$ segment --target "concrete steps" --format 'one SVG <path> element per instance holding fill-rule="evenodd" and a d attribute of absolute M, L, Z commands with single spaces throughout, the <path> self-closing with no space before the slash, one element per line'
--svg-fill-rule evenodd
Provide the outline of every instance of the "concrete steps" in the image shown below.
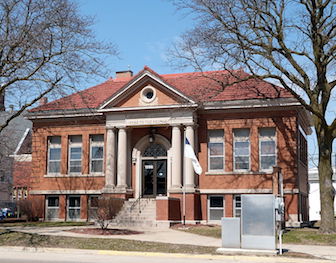
<path fill-rule="evenodd" d="M 156 218 L 156 203 L 155 199 L 130 199 L 125 202 L 121 210 L 116 217 L 112 220 L 111 225 L 112 226 L 135 227 L 157 227 Z"/>

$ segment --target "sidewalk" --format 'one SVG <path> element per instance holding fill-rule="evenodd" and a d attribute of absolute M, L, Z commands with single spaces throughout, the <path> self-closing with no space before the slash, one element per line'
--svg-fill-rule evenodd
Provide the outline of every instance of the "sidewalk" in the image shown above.
<path fill-rule="evenodd" d="M 166 228 L 162 229 L 151 228 L 131 229 L 143 232 L 142 234 L 130 235 L 113 235 L 109 236 L 93 235 L 75 233 L 66 231 L 75 228 L 84 228 L 80 227 L 49 227 L 44 228 L 28 227 L 7 227 L 8 230 L 45 235 L 65 236 L 72 237 L 98 238 L 109 239 L 123 239 L 143 241 L 159 242 L 163 243 L 195 245 L 200 246 L 221 247 L 221 240 L 216 238 L 202 236 L 181 231 Z M 284 244 L 282 248 L 290 251 L 304 253 L 312 255 L 316 257 L 332 260 L 336 262 L 336 247 L 332 246 L 320 246 L 306 245 Z M 97 226 L 86 226 L 90 228 Z"/>

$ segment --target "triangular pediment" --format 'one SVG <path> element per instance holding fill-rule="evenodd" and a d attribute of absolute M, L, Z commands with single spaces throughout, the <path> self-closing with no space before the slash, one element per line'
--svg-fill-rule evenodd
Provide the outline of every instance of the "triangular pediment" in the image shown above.
<path fill-rule="evenodd" d="M 116 109 L 120 108 L 120 110 L 127 108 L 136 108 L 164 106 L 174 105 L 178 106 L 180 104 L 186 105 L 187 104 L 196 104 L 193 100 L 174 87 L 168 84 L 156 73 L 146 66 L 144 69 L 135 76 L 118 91 L 107 100 L 100 106 L 100 110 Z"/>

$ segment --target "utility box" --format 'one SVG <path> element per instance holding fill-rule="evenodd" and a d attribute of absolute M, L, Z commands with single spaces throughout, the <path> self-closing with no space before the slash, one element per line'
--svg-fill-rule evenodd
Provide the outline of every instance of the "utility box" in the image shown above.
<path fill-rule="evenodd" d="M 241 198 L 242 203 L 241 228 L 241 248 L 248 249 L 256 249 L 275 250 L 276 246 L 275 203 L 275 196 L 270 194 L 252 194 L 250 195 L 242 195 Z"/>
<path fill-rule="evenodd" d="M 222 247 L 227 248 L 239 248 L 241 247 L 240 228 L 240 218 L 223 218 L 221 219 L 222 233 Z"/>

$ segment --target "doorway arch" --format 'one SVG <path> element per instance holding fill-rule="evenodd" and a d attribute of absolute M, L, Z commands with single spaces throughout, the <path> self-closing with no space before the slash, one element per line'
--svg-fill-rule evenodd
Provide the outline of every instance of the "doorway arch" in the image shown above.
<path fill-rule="evenodd" d="M 144 191 L 144 180 L 143 176 L 144 170 L 144 161 L 148 161 L 152 160 L 153 162 L 147 165 L 153 165 L 153 169 L 158 169 L 161 164 L 157 162 L 160 160 L 165 160 L 166 164 L 166 188 L 165 192 L 167 193 L 170 187 L 171 183 L 171 145 L 167 138 L 159 134 L 155 134 L 155 141 L 151 143 L 150 140 L 150 135 L 146 135 L 139 140 L 134 147 L 132 153 L 132 161 L 135 166 L 135 198 L 143 197 Z M 160 169 L 158 171 L 154 171 L 160 173 Z M 152 196 L 154 197 L 155 192 Z M 149 170 L 151 168 L 148 166 Z M 159 192 L 155 194 L 160 194 Z"/>

